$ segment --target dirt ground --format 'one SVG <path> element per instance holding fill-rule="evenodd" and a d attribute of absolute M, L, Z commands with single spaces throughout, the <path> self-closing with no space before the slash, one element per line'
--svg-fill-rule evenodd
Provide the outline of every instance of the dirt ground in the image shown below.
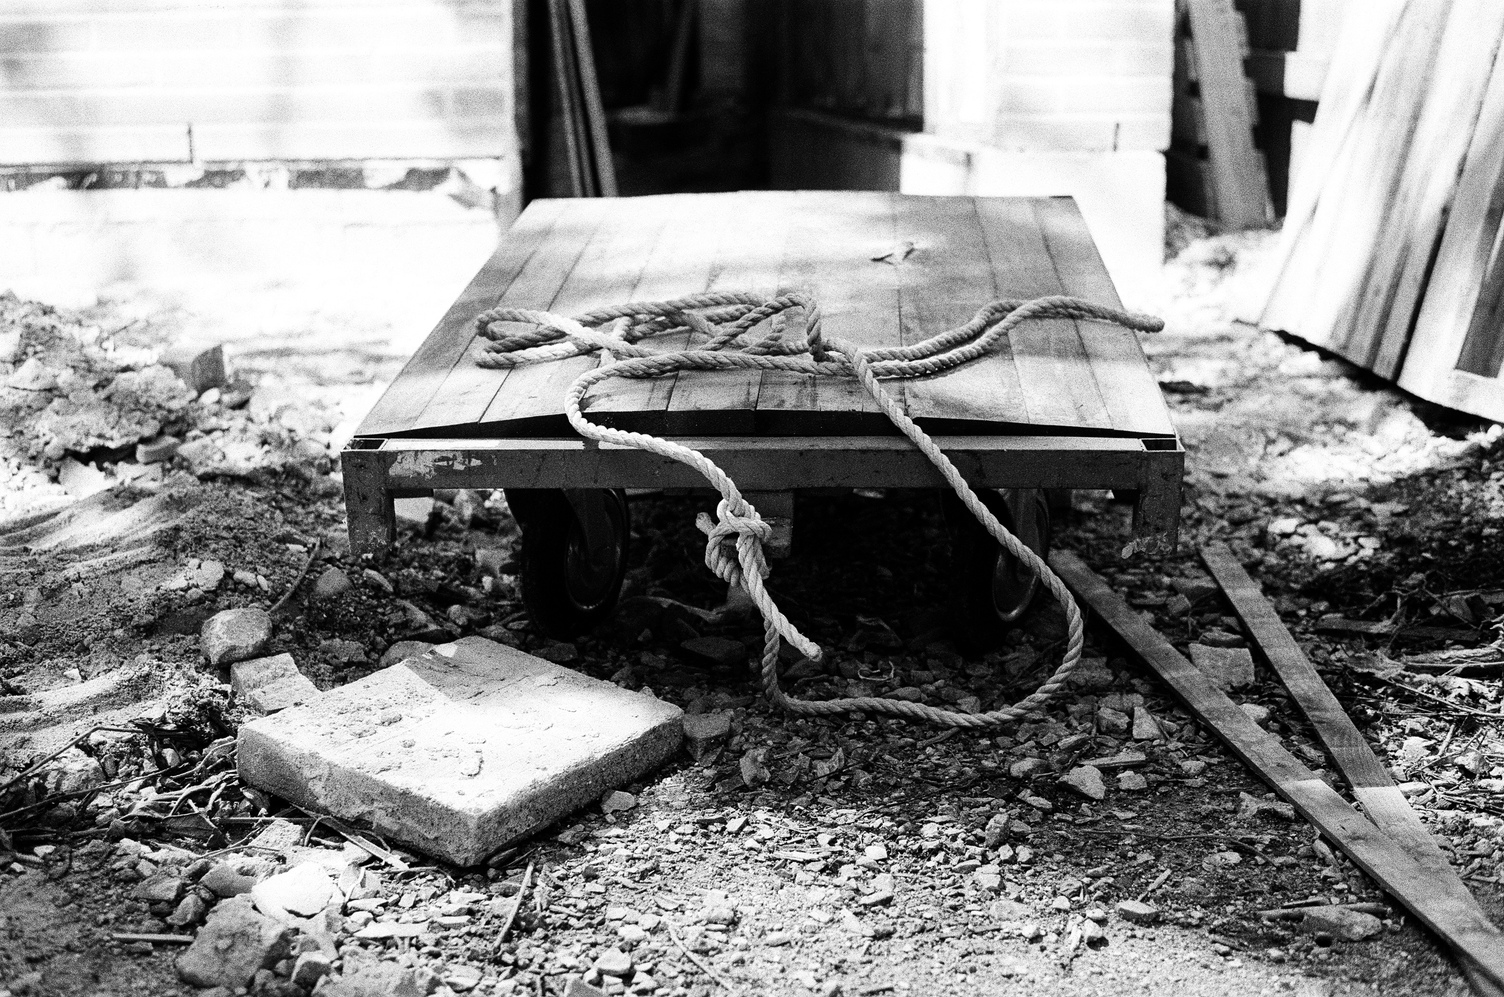
<path fill-rule="evenodd" d="M 0 297 L 0 694 L 0 994 L 193 994 L 173 968 L 182 943 L 129 939 L 129 934 L 190 936 L 204 912 L 183 907 L 221 863 L 262 876 L 313 852 L 338 877 L 342 895 L 305 935 L 327 945 L 340 993 L 560 994 L 575 976 L 615 993 L 924 993 L 1465 994 L 1465 985 L 1433 940 L 1095 633 L 1087 639 L 1091 666 L 1040 716 L 981 737 L 867 717 L 795 720 L 764 705 L 746 667 L 695 660 L 681 644 L 708 635 L 759 647 L 760 627 L 721 606 L 725 592 L 702 565 L 701 496 L 636 495 L 624 608 L 601 632 L 565 646 L 534 633 L 517 596 L 517 533 L 500 494 L 454 493 L 408 510 L 398 550 L 376 563 L 351 559 L 345 539 L 338 448 L 415 343 L 415 331 L 291 288 L 265 290 L 261 322 L 246 321 L 245 298 L 168 301 L 144 287 L 117 286 L 78 311 Z M 1242 323 L 1276 235 L 1207 235 L 1176 219 L 1164 287 L 1150 297 L 1169 328 L 1143 341 L 1189 451 L 1180 548 L 1171 554 L 1120 558 L 1129 508 L 1104 494 L 1078 493 L 1055 524 L 1057 546 L 1077 550 L 1175 643 L 1244 644 L 1196 559 L 1198 544 L 1223 539 L 1243 559 L 1496 921 L 1504 917 L 1499 871 L 1504 796 L 1500 632 L 1504 606 L 1504 433 L 1421 404 L 1343 363 Z M 597 806 L 472 870 L 370 848 L 236 781 L 227 740 L 247 715 L 199 652 L 199 627 L 217 610 L 279 603 L 272 642 L 322 688 L 372 673 L 394 643 L 478 633 L 700 712 L 729 711 L 730 738 L 697 760 L 681 754 L 609 814 Z M 950 543 L 935 494 L 898 492 L 799 497 L 793 557 L 776 563 L 770 584 L 795 622 L 832 651 L 827 669 L 795 665 L 784 680 L 801 697 L 889 693 L 976 709 L 1016 700 L 1043 679 L 1059 654 L 1060 612 L 1042 605 L 998 650 L 967 656 L 948 614 Z M 153 363 L 164 346 L 222 333 L 231 383 L 197 398 Z M 1241 700 L 1325 778 L 1326 757 L 1273 676 L 1263 670 Z M 1380 921 L 1377 935 L 1351 943 L 1263 913 L 1306 903 L 1365 905 Z M 1106 798 L 1091 801 L 1059 778 L 1081 762 L 1137 751 L 1144 758 L 1107 774 Z M 172 433 L 186 446 L 162 464 L 137 461 L 137 441 Z M 255 993 L 298 994 L 287 958 L 251 982 Z M 1153 924 L 1124 920 L 1117 905 L 1135 899 L 1154 908 Z M 1141 710 L 1158 724 L 1155 736 L 1135 738 L 1124 722 Z M 323 599 L 314 588 L 333 569 L 353 584 Z"/>

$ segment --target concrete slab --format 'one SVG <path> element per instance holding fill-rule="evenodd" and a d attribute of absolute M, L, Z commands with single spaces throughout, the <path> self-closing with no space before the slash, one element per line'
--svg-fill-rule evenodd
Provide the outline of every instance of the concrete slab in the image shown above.
<path fill-rule="evenodd" d="M 231 689 L 236 696 L 260 713 L 271 713 L 306 702 L 319 695 L 319 691 L 309 679 L 300 672 L 291 654 L 283 654 L 237 662 L 231 666 Z"/>
<path fill-rule="evenodd" d="M 546 827 L 559 818 L 601 798 L 602 794 L 661 764 L 676 752 L 682 740 L 681 711 L 675 706 L 572 671 L 482 637 L 444 644 L 303 704 L 242 726 L 238 741 L 238 772 L 248 783 L 309 808 L 366 825 L 422 851 L 462 865 L 474 865 L 490 853 Z"/>

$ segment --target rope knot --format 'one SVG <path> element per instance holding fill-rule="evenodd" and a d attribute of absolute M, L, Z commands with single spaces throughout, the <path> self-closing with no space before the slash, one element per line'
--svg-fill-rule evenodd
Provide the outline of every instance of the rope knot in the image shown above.
<path fill-rule="evenodd" d="M 743 537 L 755 543 L 755 549 L 760 553 L 762 544 L 772 537 L 772 527 L 764 521 L 751 505 L 740 499 L 738 504 L 748 514 L 734 513 L 728 500 L 724 499 L 717 505 L 715 521 L 705 512 L 697 516 L 696 525 L 706 536 L 705 565 L 725 582 L 737 584 L 742 576 L 739 548 Z M 760 577 L 767 577 L 769 570 L 764 559 L 757 557 L 756 562 Z"/>

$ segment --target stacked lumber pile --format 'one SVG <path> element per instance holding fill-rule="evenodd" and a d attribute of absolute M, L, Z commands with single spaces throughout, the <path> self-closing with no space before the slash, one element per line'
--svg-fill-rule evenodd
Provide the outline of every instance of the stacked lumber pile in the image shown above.
<path fill-rule="evenodd" d="M 1504 199 L 1504 6 L 1492 0 L 1374 0 L 1347 17 L 1328 73 L 1310 142 L 1300 171 L 1292 179 L 1278 274 L 1259 324 L 1292 334 L 1392 380 L 1422 398 L 1483 417 L 1504 420 L 1504 384 L 1499 375 L 1504 353 L 1504 265 L 1498 260 Z"/>

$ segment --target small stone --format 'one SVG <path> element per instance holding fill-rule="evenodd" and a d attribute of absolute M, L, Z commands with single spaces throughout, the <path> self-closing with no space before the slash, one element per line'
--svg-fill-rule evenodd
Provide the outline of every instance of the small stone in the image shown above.
<path fill-rule="evenodd" d="M 56 795 L 82 793 L 101 785 L 107 780 L 103 767 L 98 760 L 75 747 L 69 749 L 51 761 L 46 763 L 41 772 L 42 786 L 46 793 Z"/>
<path fill-rule="evenodd" d="M 1002 921 L 1025 921 L 1033 916 L 1033 909 L 1024 904 L 1012 899 L 999 899 L 992 902 L 989 908 L 990 917 Z"/>
<path fill-rule="evenodd" d="M 1082 657 L 1068 680 L 1068 685 L 1087 691 L 1101 691 L 1111 687 L 1115 679 L 1113 672 L 1108 668 L 1106 659 L 1101 657 Z"/>
<path fill-rule="evenodd" d="M 83 498 L 106 490 L 114 484 L 114 479 L 97 468 L 93 463 L 83 464 L 71 458 L 65 458 L 58 465 L 58 484 L 73 498 Z"/>
<path fill-rule="evenodd" d="M 570 976 L 564 991 L 564 997 L 608 997 L 605 991 L 586 982 L 581 978 L 576 976 Z"/>
<path fill-rule="evenodd" d="M 1119 917 L 1132 923 L 1144 925 L 1152 925 L 1160 919 L 1160 911 L 1155 907 L 1147 903 L 1136 900 L 1125 900 L 1117 903 L 1116 912 Z"/>
<path fill-rule="evenodd" d="M 299 671 L 291 654 L 283 654 L 237 662 L 231 666 L 231 689 L 235 696 L 256 711 L 265 714 L 298 705 L 318 695 L 319 691 L 308 678 Z"/>
<path fill-rule="evenodd" d="M 333 968 L 331 957 L 322 951 L 314 949 L 302 953 L 298 956 L 290 975 L 290 982 L 306 990 L 313 990 L 320 980 L 331 973 Z"/>
<path fill-rule="evenodd" d="M 236 871 L 229 862 L 221 862 L 214 866 L 200 879 L 199 884 L 221 898 L 229 898 L 249 892 L 256 883 L 256 878 Z"/>
<path fill-rule="evenodd" d="M 1080 923 L 1079 928 L 1083 942 L 1089 947 L 1094 947 L 1104 944 L 1107 940 L 1107 935 L 1104 928 L 1095 920 L 1088 918 Z"/>
<path fill-rule="evenodd" d="M 338 566 L 330 565 L 318 576 L 313 589 L 313 598 L 320 600 L 329 600 L 343 596 L 353 588 L 353 584 L 345 573 Z"/>
<path fill-rule="evenodd" d="M 639 804 L 637 799 L 632 793 L 616 790 L 606 794 L 601 803 L 602 812 L 608 814 L 627 811 L 635 808 Z"/>
<path fill-rule="evenodd" d="M 872 861 L 877 862 L 886 861 L 889 857 L 889 853 L 885 844 L 880 842 L 868 845 L 864 849 L 864 857 Z"/>
<path fill-rule="evenodd" d="M 137 444 L 135 455 L 137 462 L 144 465 L 170 461 L 178 452 L 181 442 L 178 438 L 170 435 L 163 435 Z"/>
<path fill-rule="evenodd" d="M 370 586 L 386 594 L 392 594 L 394 589 L 390 581 L 378 571 L 372 568 L 365 568 L 362 572 L 362 580 Z"/>
<path fill-rule="evenodd" d="M 196 473 L 210 467 L 222 459 L 223 453 L 218 443 L 212 437 L 203 437 L 198 439 L 187 441 L 178 448 L 177 457 L 187 463 Z"/>
<path fill-rule="evenodd" d="M 603 976 L 620 977 L 628 976 L 633 967 L 633 960 L 629 954 L 616 947 L 612 947 L 601 953 L 594 962 L 594 969 Z"/>
<path fill-rule="evenodd" d="M 57 388 L 57 376 L 36 357 L 31 357 L 10 374 L 7 383 L 10 388 L 29 391 L 47 391 Z"/>
<path fill-rule="evenodd" d="M 1012 763 L 1009 768 L 1009 775 L 1016 779 L 1028 779 L 1041 772 L 1048 770 L 1048 763 L 1042 758 L 1024 758 Z"/>
<path fill-rule="evenodd" d="M 1270 712 L 1268 708 L 1259 704 L 1251 703 L 1244 703 L 1240 705 L 1241 710 L 1255 723 L 1261 725 L 1265 724 L 1270 718 Z"/>
<path fill-rule="evenodd" d="M 1092 766 L 1077 766 L 1069 771 L 1060 780 L 1063 784 L 1092 800 L 1100 801 L 1105 797 L 1106 787 L 1100 770 Z"/>
<path fill-rule="evenodd" d="M 699 761 L 723 745 L 730 731 L 731 723 L 731 714 L 724 712 L 713 712 L 709 713 L 686 714 L 683 719 L 683 724 L 687 750 L 694 760 Z"/>
<path fill-rule="evenodd" d="M 988 849 L 995 849 L 1006 840 L 1010 819 L 1008 814 L 999 812 L 990 818 L 984 829 L 984 847 Z"/>
<path fill-rule="evenodd" d="M 1133 792 L 1145 791 L 1149 787 L 1146 778 L 1138 772 L 1130 770 L 1121 772 L 1117 776 L 1117 788 L 1122 791 Z"/>
<path fill-rule="evenodd" d="M 1302 524 L 1302 520 L 1295 517 L 1280 517 L 1270 521 L 1267 527 L 1267 531 L 1271 536 L 1280 537 L 1293 536 Z"/>
<path fill-rule="evenodd" d="M 1129 716 L 1117 710 L 1104 707 L 1098 710 L 1096 716 L 1099 731 L 1113 735 L 1121 735 L 1127 733 L 1131 724 Z"/>
<path fill-rule="evenodd" d="M 568 664 L 579 660 L 579 653 L 575 644 L 567 642 L 554 642 L 532 652 L 538 657 L 556 664 Z"/>
<path fill-rule="evenodd" d="M 222 562 L 215 560 L 204 560 L 191 574 L 190 585 L 206 592 L 211 592 L 217 589 L 225 577 L 225 568 Z"/>
<path fill-rule="evenodd" d="M 1190 610 L 1192 606 L 1191 602 L 1188 598 L 1181 594 L 1176 594 L 1167 601 L 1164 606 L 1165 612 L 1173 616 L 1178 616 L 1182 615 Z"/>
<path fill-rule="evenodd" d="M 176 961 L 177 972 L 185 981 L 199 987 L 222 986 L 232 988 L 247 987 L 258 969 L 269 969 L 288 955 L 293 929 L 256 912 L 247 898 L 233 898 L 222 902 L 213 910 L 189 947 Z"/>
<path fill-rule="evenodd" d="M 767 782 L 770 777 L 770 773 L 767 764 L 769 749 L 764 747 L 749 749 L 740 760 L 740 771 L 744 784 L 754 788 Z"/>
<path fill-rule="evenodd" d="M 1341 907 L 1308 907 L 1301 922 L 1301 928 L 1308 933 L 1314 934 L 1323 932 L 1347 941 L 1360 941 L 1378 934 L 1383 928 L 1381 920 L 1373 915 Z"/>
<path fill-rule="evenodd" d="M 484 975 L 479 968 L 471 966 L 457 966 L 452 968 L 444 979 L 444 983 L 452 990 L 458 993 L 468 992 L 478 986 Z"/>
<path fill-rule="evenodd" d="M 209 903 L 196 891 L 189 891 L 178 904 L 174 911 L 165 919 L 168 924 L 177 927 L 188 927 L 200 923 L 209 911 Z"/>
<path fill-rule="evenodd" d="M 149 902 L 176 904 L 183 892 L 184 886 L 183 880 L 175 873 L 159 870 L 137 885 L 132 892 L 131 897 Z"/>
<path fill-rule="evenodd" d="M 328 655 L 340 662 L 348 664 L 357 663 L 363 663 L 368 660 L 365 648 L 357 642 L 338 638 L 332 638 L 321 641 L 318 649 L 320 653 Z"/>
<path fill-rule="evenodd" d="M 741 668 L 747 664 L 748 654 L 746 646 L 739 641 L 721 637 L 698 637 L 681 642 L 680 648 L 690 658 L 709 665 L 726 668 Z"/>
<path fill-rule="evenodd" d="M 1224 629 L 1212 628 L 1205 631 L 1200 635 L 1199 643 L 1206 646 L 1222 648 L 1241 648 L 1246 646 L 1246 641 L 1240 635 Z"/>
<path fill-rule="evenodd" d="M 989 893 L 997 893 L 1002 889 L 1003 879 L 1000 868 L 994 865 L 987 865 L 977 868 L 972 874 L 972 880 L 979 889 Z"/>
<path fill-rule="evenodd" d="M 239 608 L 222 611 L 209 618 L 201 628 L 200 643 L 203 653 L 211 665 L 225 665 L 258 657 L 271 639 L 271 618 L 265 611 L 258 608 Z"/>
<path fill-rule="evenodd" d="M 1157 721 L 1147 708 L 1140 706 L 1134 708 L 1131 732 L 1132 738 L 1136 740 L 1160 740 L 1163 736 Z"/>
<path fill-rule="evenodd" d="M 262 912 L 271 916 L 279 916 L 283 911 L 302 917 L 311 917 L 324 909 L 335 896 L 335 885 L 327 873 L 314 864 L 303 864 L 269 877 L 256 884 L 251 891 L 251 898 Z"/>
<path fill-rule="evenodd" d="M 412 658 L 419 657 L 435 646 L 432 642 L 424 641 L 403 640 L 392 644 L 382 655 L 379 662 L 380 668 L 386 668 Z"/>
<path fill-rule="evenodd" d="M 222 346 L 218 344 L 208 346 L 189 344 L 176 344 L 163 351 L 159 363 L 169 368 L 198 395 L 212 388 L 220 387 L 227 383 Z"/>
<path fill-rule="evenodd" d="M 1245 648 L 1215 647 L 1197 643 L 1188 645 L 1192 662 L 1212 684 L 1225 691 L 1250 685 L 1255 681 L 1254 663 L 1250 652 Z"/>

